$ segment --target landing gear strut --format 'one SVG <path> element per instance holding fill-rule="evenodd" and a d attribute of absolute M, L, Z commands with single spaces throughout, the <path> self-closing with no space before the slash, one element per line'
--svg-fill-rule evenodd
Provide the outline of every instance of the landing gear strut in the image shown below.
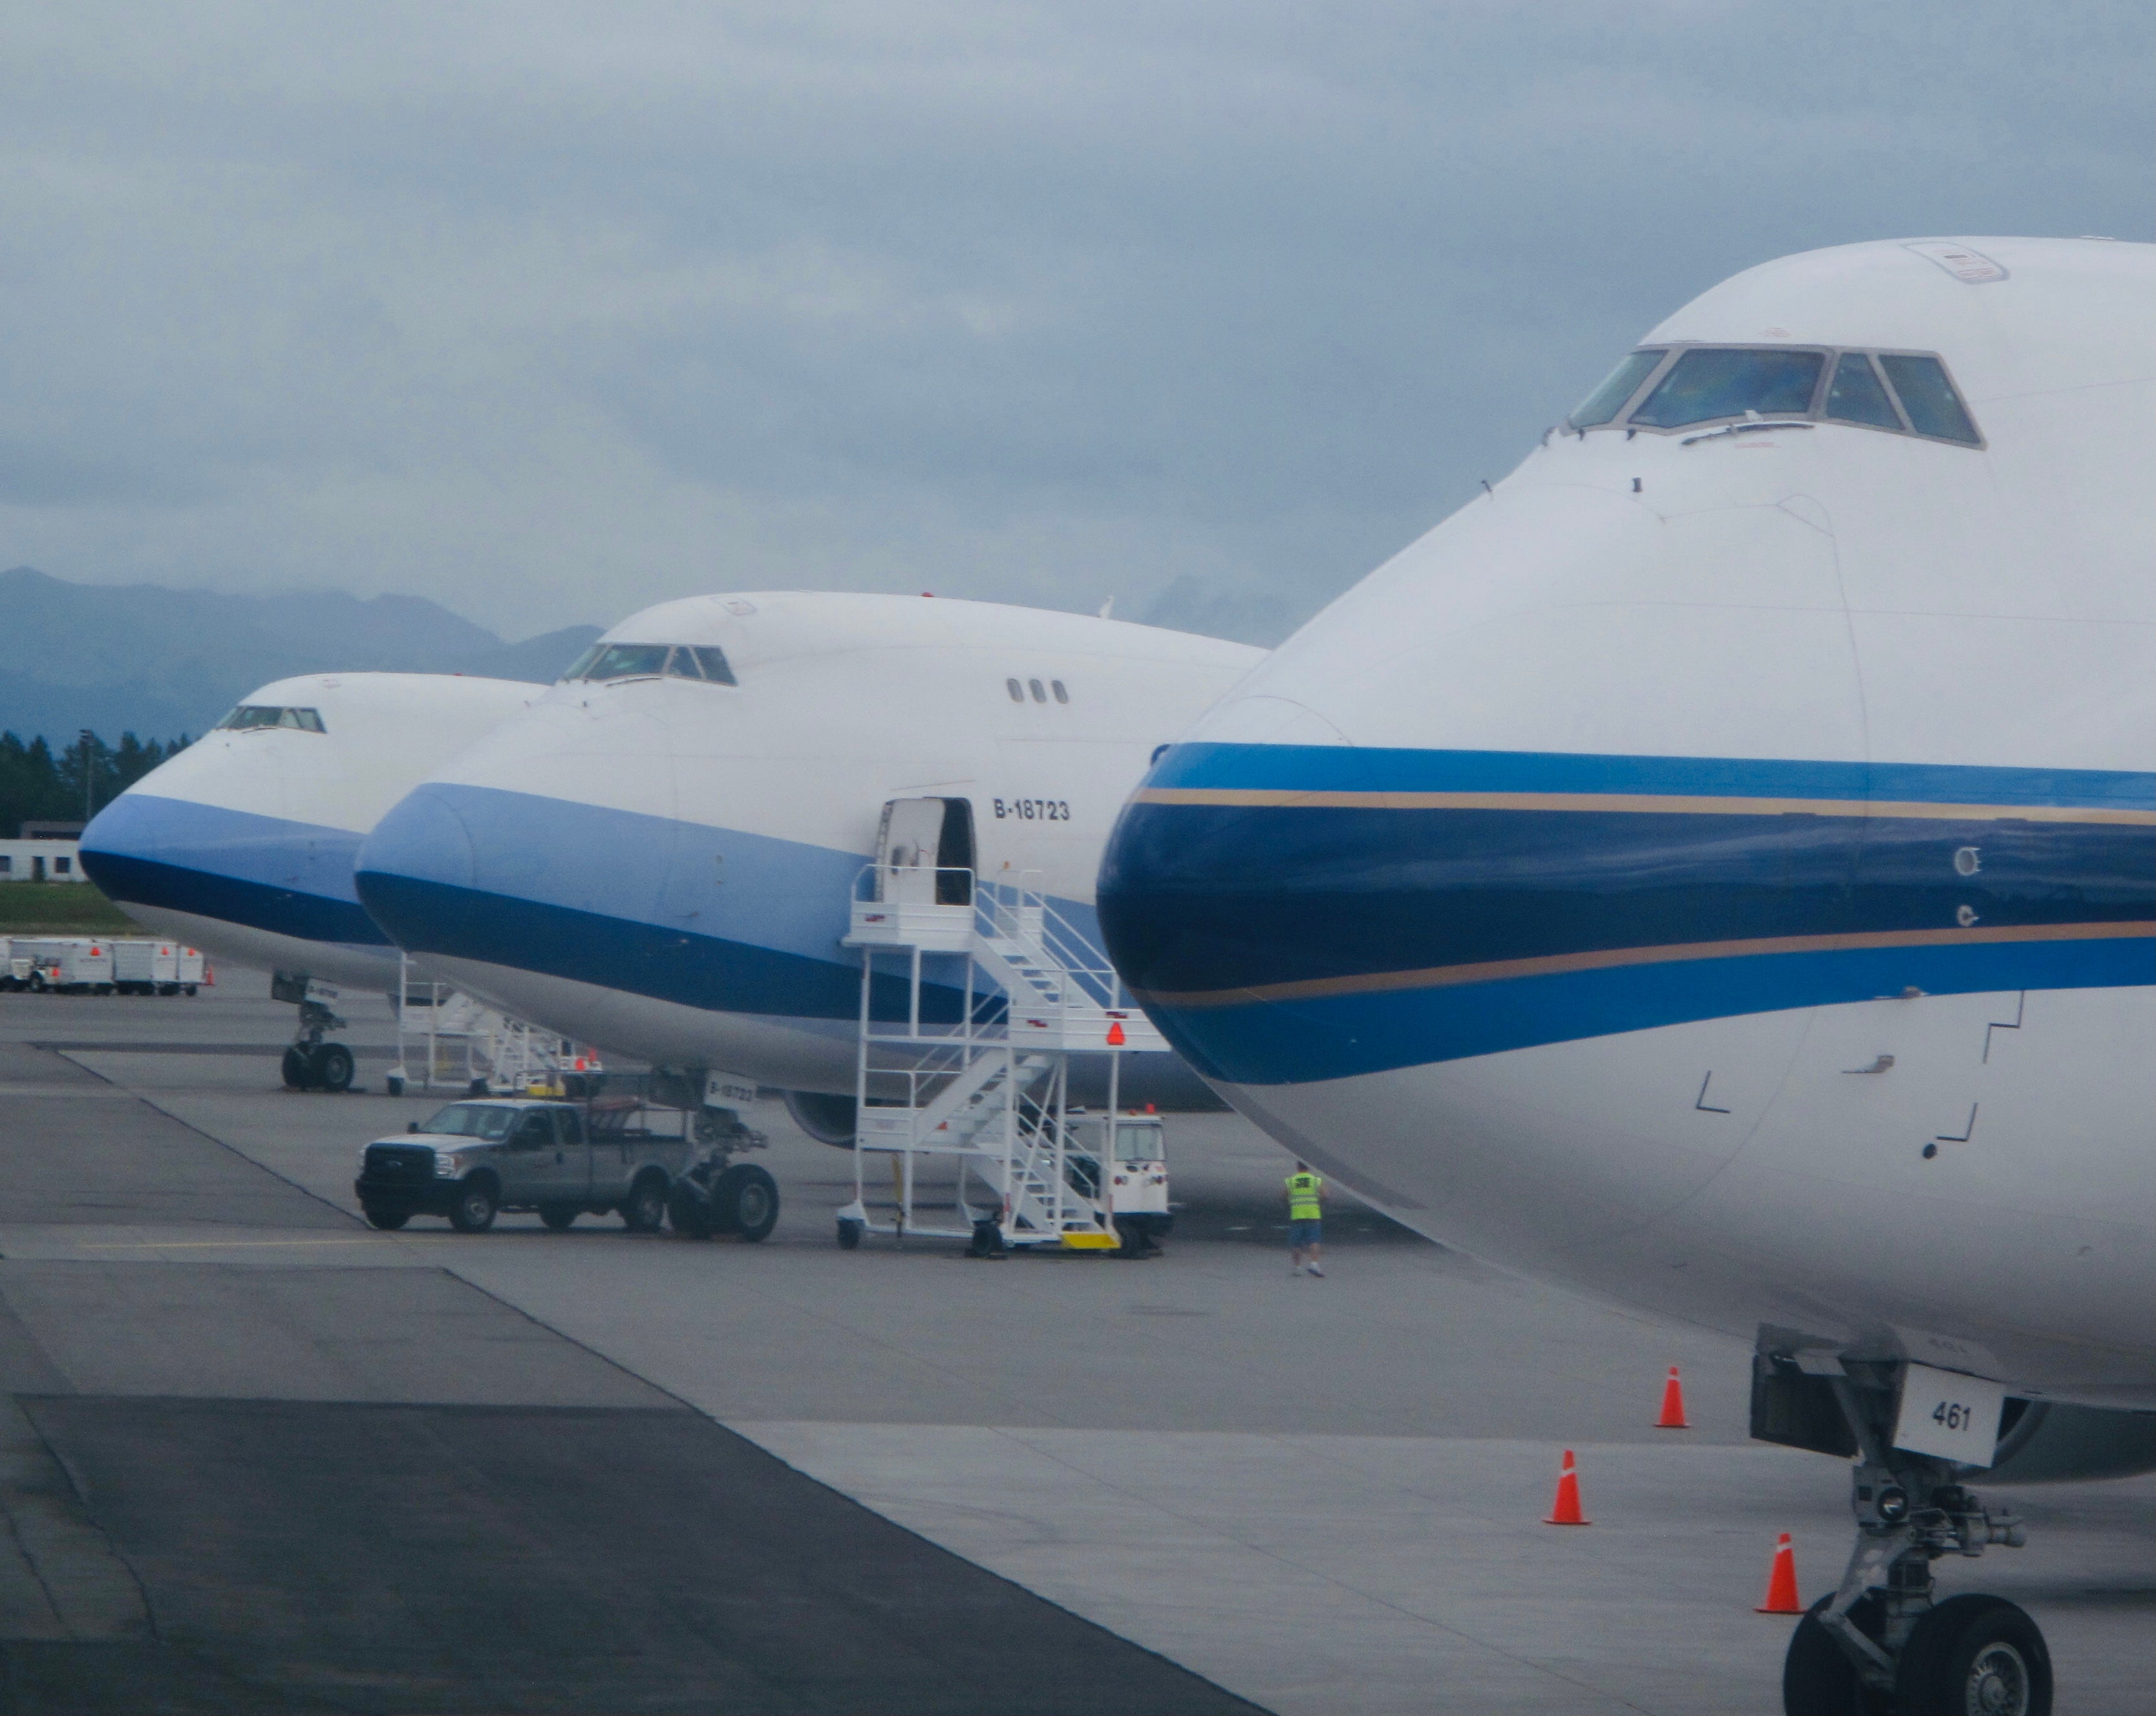
<path fill-rule="evenodd" d="M 272 992 L 274 999 L 297 1003 L 300 1022 L 292 1043 L 283 1052 L 281 1075 L 285 1087 L 297 1090 L 317 1089 L 336 1093 L 351 1088 L 356 1068 L 352 1052 L 344 1044 L 326 1041 L 326 1032 L 344 1028 L 347 1023 L 327 1004 L 336 998 L 336 990 L 301 976 L 280 972 L 273 977 Z"/>
<path fill-rule="evenodd" d="M 1789 1716 L 2051 1716 L 2051 1666 L 2041 1632 L 2025 1611 L 1999 1598 L 1971 1594 L 1935 1601 L 1931 1563 L 1946 1554 L 1975 1558 L 1990 1544 L 2019 1547 L 2025 1540 L 2020 1523 L 2008 1513 L 1989 1509 L 1958 1481 L 1962 1466 L 1892 1446 L 1899 1366 L 1845 1360 L 1830 1386 L 1861 1457 L 1853 1472 L 1852 1502 L 1858 1539 L 1839 1588 L 1810 1611 L 1794 1631 L 1785 1662 L 1783 1704 Z"/>

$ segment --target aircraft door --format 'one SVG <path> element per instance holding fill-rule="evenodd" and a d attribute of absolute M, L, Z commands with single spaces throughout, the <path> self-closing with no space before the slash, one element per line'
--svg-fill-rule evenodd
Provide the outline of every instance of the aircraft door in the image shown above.
<path fill-rule="evenodd" d="M 945 801 L 940 798 L 895 799 L 886 803 L 880 821 L 877 844 L 876 900 L 886 904 L 928 904 L 937 901 L 937 870 L 940 863 L 946 812 Z"/>
<path fill-rule="evenodd" d="M 942 814 L 937 851 L 936 899 L 938 904 L 965 905 L 973 904 L 973 883 L 977 866 L 971 802 L 961 798 L 942 799 Z"/>

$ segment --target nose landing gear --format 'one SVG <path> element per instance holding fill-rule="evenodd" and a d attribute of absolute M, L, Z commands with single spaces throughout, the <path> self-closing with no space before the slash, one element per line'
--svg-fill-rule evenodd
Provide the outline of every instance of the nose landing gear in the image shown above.
<path fill-rule="evenodd" d="M 1989 1544 L 2018 1547 L 2025 1540 L 2020 1523 L 2008 1513 L 1989 1509 L 1958 1481 L 1955 1462 L 1892 1447 L 1897 1367 L 1847 1360 L 1830 1386 L 1861 1457 L 1851 1479 L 1858 1540 L 1838 1589 L 1813 1607 L 1797 1627 L 1784 1662 L 1784 1707 L 1791 1716 L 2051 1716 L 2052 1670 L 2041 1633 L 2025 1611 L 2002 1599 L 1973 1593 L 1935 1601 L 1932 1562 L 1948 1554 L 1975 1558 Z"/>
<path fill-rule="evenodd" d="M 325 1040 L 328 1032 L 344 1028 L 347 1023 L 327 1004 L 338 997 L 335 988 L 301 976 L 280 972 L 273 978 L 272 992 L 274 999 L 297 1003 L 300 1020 L 293 1042 L 284 1051 L 281 1061 L 281 1080 L 289 1089 L 341 1092 L 352 1087 L 356 1068 L 353 1053 L 346 1045 Z"/>

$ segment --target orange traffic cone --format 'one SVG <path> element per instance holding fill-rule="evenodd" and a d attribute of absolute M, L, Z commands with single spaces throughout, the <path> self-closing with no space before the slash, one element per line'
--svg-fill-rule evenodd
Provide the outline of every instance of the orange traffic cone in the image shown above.
<path fill-rule="evenodd" d="M 1554 1525 L 1579 1526 L 1591 1524 L 1583 1516 L 1573 1452 L 1568 1449 L 1563 1452 L 1560 1475 L 1553 1505 L 1553 1512 L 1543 1523 Z"/>
<path fill-rule="evenodd" d="M 1685 1429 L 1689 1427 L 1685 1411 L 1678 1368 L 1672 1365 L 1669 1370 L 1663 1392 L 1660 1414 L 1655 1427 L 1667 1429 Z"/>
<path fill-rule="evenodd" d="M 1790 1534 L 1784 1533 L 1779 1535 L 1772 1561 L 1766 1595 L 1754 1612 L 1775 1615 L 1790 1615 L 1804 1613 L 1797 1584 Z"/>
<path fill-rule="evenodd" d="M 1117 1020 L 1111 1022 L 1106 1041 L 1109 1046 L 1123 1046 L 1127 1040 L 1121 1021 Z"/>

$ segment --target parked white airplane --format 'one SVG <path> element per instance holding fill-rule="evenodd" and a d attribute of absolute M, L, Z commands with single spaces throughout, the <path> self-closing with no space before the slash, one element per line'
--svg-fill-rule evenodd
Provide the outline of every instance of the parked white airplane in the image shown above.
<path fill-rule="evenodd" d="M 451 675 L 362 673 L 300 676 L 270 683 L 252 694 L 210 732 L 122 793 L 85 829 L 81 857 L 92 880 L 137 922 L 229 961 L 277 973 L 279 997 L 300 1002 L 303 1020 L 295 1050 L 305 1059 L 332 1048 L 342 1058 L 324 1069 L 300 1068 L 306 1082 L 350 1083 L 350 1053 L 322 1039 L 334 1021 L 321 1002 L 305 999 L 310 980 L 388 993 L 398 990 L 401 954 L 364 912 L 353 887 L 352 864 L 362 839 L 380 816 L 439 765 L 532 700 L 544 688 L 525 683 Z"/>
<path fill-rule="evenodd" d="M 614 628 L 552 691 L 445 765 L 380 822 L 361 850 L 357 890 L 368 911 L 403 947 L 467 991 L 564 1035 L 675 1068 L 722 1069 L 794 1092 L 797 1118 L 833 1142 L 851 1134 L 861 955 L 844 947 L 853 892 L 891 804 L 890 839 L 913 843 L 941 870 L 1029 882 L 1082 930 L 1096 931 L 1091 891 L 1106 832 L 1150 757 L 1261 658 L 1261 652 L 1217 640 L 1094 617 L 959 601 L 867 595 L 760 592 L 677 600 L 641 612 Z M 1214 1102 L 1173 1056 L 1132 1053 L 1122 1089 L 1133 1100 Z M 955 1018 L 963 992 L 957 979 L 932 993 Z"/>
<path fill-rule="evenodd" d="M 1838 1594 L 1796 1632 L 1784 1691 L 1789 1710 L 2044 1710 L 2051 1682 L 2042 1639 L 2020 1610 L 1984 1597 L 1931 1604 L 1930 1558 L 2006 1538 L 1961 1479 L 2102 1474 L 2156 1464 L 2156 489 L 2148 475 L 2156 388 L 2156 249 L 2105 241 L 1998 240 L 1863 244 L 1777 260 L 1717 285 L 1662 324 L 1512 476 L 1381 568 L 1294 638 L 1158 763 L 1122 819 L 1105 859 L 1099 902 L 1110 950 L 1163 1032 L 1232 1103 L 1292 1149 L 1414 1227 L 1453 1246 L 1756 1341 L 1755 1435 L 1860 1456 L 1858 1553 Z"/>

